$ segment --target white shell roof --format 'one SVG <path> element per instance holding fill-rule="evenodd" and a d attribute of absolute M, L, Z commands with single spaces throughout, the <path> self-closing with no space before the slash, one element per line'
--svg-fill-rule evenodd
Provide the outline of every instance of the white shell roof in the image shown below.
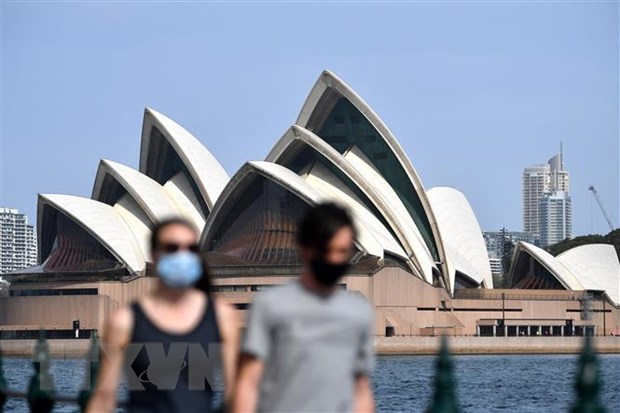
<path fill-rule="evenodd" d="M 361 202 L 354 193 L 331 172 L 327 168 L 320 164 L 315 164 L 312 169 L 302 176 L 307 183 L 330 198 L 337 200 L 340 204 L 344 205 L 369 229 L 371 233 L 381 245 L 383 250 L 408 261 L 408 256 L 389 231 L 385 227 Z"/>
<path fill-rule="evenodd" d="M 516 245 L 513 260 L 513 266 L 511 269 L 511 277 L 514 270 L 514 265 L 516 261 L 517 255 L 523 253 L 528 254 L 535 259 L 551 273 L 567 290 L 586 290 L 580 282 L 565 266 L 554 257 L 546 251 L 532 244 L 520 241 Z"/>
<path fill-rule="evenodd" d="M 482 232 L 472 208 L 463 193 L 455 189 L 447 187 L 436 187 L 429 190 L 427 194 L 435 215 L 440 232 L 445 245 L 447 254 L 452 261 L 457 271 L 462 273 L 479 283 L 484 283 L 486 288 L 493 288 L 493 283 L 488 255 Z"/>
<path fill-rule="evenodd" d="M 311 186 L 302 178 L 290 170 L 280 165 L 274 163 L 262 161 L 252 161 L 246 163 L 233 177 L 228 185 L 222 193 L 221 198 L 208 218 L 202 235 L 201 242 L 203 244 L 207 241 L 209 232 L 218 219 L 218 215 L 227 211 L 222 210 L 226 199 L 235 192 L 238 185 L 253 174 L 258 174 L 274 182 L 295 194 L 310 205 L 333 200 L 321 192 Z M 383 258 L 383 248 L 370 232 L 353 212 L 352 215 L 356 222 L 356 226 L 358 231 L 357 245 L 363 252 Z"/>
<path fill-rule="evenodd" d="M 262 161 L 253 161 L 248 163 L 267 178 L 279 183 L 282 186 L 292 191 L 303 199 L 307 199 L 312 204 L 329 201 L 333 202 L 335 201 L 346 207 L 340 199 L 334 199 L 330 197 L 324 192 L 316 189 L 310 185 L 302 178 L 290 170 L 280 165 L 274 163 Z M 366 253 L 383 258 L 383 247 L 366 226 L 366 224 L 360 217 L 356 210 L 348 209 L 354 219 L 357 231 L 357 241 L 359 245 Z"/>
<path fill-rule="evenodd" d="M 101 195 L 106 192 L 103 186 L 106 174 L 112 176 L 132 197 L 137 202 L 153 223 L 157 223 L 169 217 L 182 215 L 178 207 L 161 185 L 156 181 L 134 169 L 116 162 L 104 159 L 100 161 L 92 193 L 92 199 L 97 200 L 101 200 Z"/>
<path fill-rule="evenodd" d="M 184 128 L 166 116 L 148 107 L 145 111 L 140 158 L 140 172 L 144 173 L 148 169 L 146 165 L 150 142 L 150 127 L 156 127 L 168 141 L 184 163 L 198 187 L 210 211 L 229 180 L 228 174 L 217 160 L 202 143 Z"/>
<path fill-rule="evenodd" d="M 330 145 L 315 134 L 300 126 L 295 125 L 290 128 L 274 146 L 265 160 L 276 163 L 298 144 L 307 145 L 322 155 L 352 181 L 368 198 L 374 205 L 395 234 L 414 265 L 418 276 L 432 283 L 432 271 L 433 261 L 429 251 L 419 235 L 417 228 L 396 194 L 390 197 L 390 186 L 373 168 L 362 160 L 353 165 L 353 155 L 349 154 L 350 160 L 338 152 Z M 401 205 L 402 209 L 397 209 L 394 205 Z"/>
<path fill-rule="evenodd" d="M 557 255 L 556 260 L 562 264 L 578 279 L 585 289 L 605 291 L 609 297 L 616 305 L 620 305 L 620 262 L 616 251 L 613 245 L 605 244 L 589 244 L 576 247 Z"/>
<path fill-rule="evenodd" d="M 301 110 L 296 123 L 305 128 L 321 97 L 327 89 L 331 88 L 347 99 L 362 113 L 378 132 L 397 158 L 411 182 L 421 202 L 430 225 L 440 259 L 446 266 L 442 268 L 444 281 L 448 281 L 450 270 L 446 257 L 445 248 L 439 232 L 437 224 L 424 187 L 410 160 L 394 136 L 385 124 L 367 103 L 349 86 L 331 71 L 325 70 L 315 84 Z"/>
<path fill-rule="evenodd" d="M 125 194 L 112 206 L 125 222 L 131 230 L 141 251 L 147 262 L 151 262 L 150 239 L 152 232 L 149 224 L 149 220 L 144 211 L 132 197 L 128 194 Z"/>
<path fill-rule="evenodd" d="M 162 187 L 174 202 L 183 215 L 193 223 L 201 231 L 205 224 L 205 218 L 202 213 L 199 200 L 195 196 L 188 179 L 183 172 L 179 172 L 168 180 Z"/>
<path fill-rule="evenodd" d="M 144 270 L 146 265 L 145 258 L 137 240 L 128 225 L 112 206 L 90 199 L 71 195 L 49 194 L 39 194 L 38 215 L 42 216 L 43 206 L 48 205 L 63 213 L 87 231 L 105 247 L 121 262 L 127 265 L 128 269 L 133 272 L 140 272 Z"/>

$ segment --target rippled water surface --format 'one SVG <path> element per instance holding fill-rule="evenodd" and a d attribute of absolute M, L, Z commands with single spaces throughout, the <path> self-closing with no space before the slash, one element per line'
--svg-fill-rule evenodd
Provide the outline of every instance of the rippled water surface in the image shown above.
<path fill-rule="evenodd" d="M 574 399 L 574 376 L 577 363 L 577 355 L 499 355 L 477 356 L 457 356 L 453 358 L 457 385 L 457 397 L 464 412 L 566 412 Z M 375 395 L 378 411 L 387 412 L 421 412 L 427 406 L 432 394 L 435 356 L 384 356 L 378 358 L 374 377 Z M 620 412 L 620 355 L 600 355 L 599 359 L 602 382 L 601 400 L 610 412 Z M 59 394 L 76 395 L 84 380 L 85 364 L 82 360 L 53 360 L 52 372 Z M 25 391 L 33 371 L 30 359 L 9 358 L 4 360 L 4 370 L 10 389 Z M 27 411 L 26 401 L 10 400 L 5 407 L 5 412 L 18 412 Z M 76 412 L 76 405 L 58 404 L 54 412 Z M 121 389 L 121 399 L 126 396 Z"/>

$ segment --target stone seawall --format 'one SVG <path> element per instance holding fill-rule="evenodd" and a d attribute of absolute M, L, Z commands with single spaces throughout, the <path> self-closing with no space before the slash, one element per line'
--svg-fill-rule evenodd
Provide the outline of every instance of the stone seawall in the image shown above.
<path fill-rule="evenodd" d="M 491 337 L 458 336 L 449 338 L 449 346 L 451 353 L 456 354 L 575 354 L 580 352 L 583 345 L 583 337 Z M 439 348 L 440 337 L 380 337 L 375 339 L 375 346 L 377 353 L 382 355 L 397 354 L 436 354 Z M 600 353 L 611 353 L 620 354 L 620 337 L 594 337 L 595 350 Z"/>
<path fill-rule="evenodd" d="M 583 337 L 489 337 L 458 336 L 449 338 L 450 351 L 454 354 L 575 354 L 580 352 L 583 344 Z M 374 339 L 377 354 L 384 355 L 409 354 L 413 355 L 436 354 L 439 348 L 440 337 L 379 337 Z M 86 355 L 90 347 L 90 340 L 84 339 L 53 339 L 47 340 L 50 355 L 55 358 L 80 358 Z M 31 357 L 37 340 L 0 340 L 0 350 L 5 357 Z M 600 353 L 611 353 L 620 354 L 620 337 L 595 337 L 594 343 L 596 350 Z"/>

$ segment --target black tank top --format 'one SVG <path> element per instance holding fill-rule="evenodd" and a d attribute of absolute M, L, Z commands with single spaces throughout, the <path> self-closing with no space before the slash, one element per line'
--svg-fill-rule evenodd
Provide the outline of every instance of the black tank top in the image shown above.
<path fill-rule="evenodd" d="M 209 353 L 209 344 L 221 343 L 221 338 L 216 319 L 213 298 L 209 297 L 205 311 L 198 325 L 191 331 L 185 334 L 168 333 L 155 326 L 142 309 L 138 302 L 132 302 L 131 306 L 134 316 L 134 326 L 130 345 L 125 351 L 125 357 L 135 357 L 130 365 L 133 375 L 129 372 L 127 378 L 129 390 L 129 398 L 127 409 L 129 413 L 164 412 L 168 413 L 185 412 L 210 412 L 213 389 L 209 383 L 206 365 L 220 357 Z M 130 363 L 127 359 L 125 366 Z M 142 388 L 145 390 L 133 390 Z"/>

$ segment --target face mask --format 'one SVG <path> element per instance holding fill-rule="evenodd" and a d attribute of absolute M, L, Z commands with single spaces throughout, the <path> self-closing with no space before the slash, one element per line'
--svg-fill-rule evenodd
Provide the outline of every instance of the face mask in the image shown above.
<path fill-rule="evenodd" d="M 316 280 L 321 284 L 325 286 L 332 286 L 346 273 L 350 266 L 348 262 L 341 264 L 334 264 L 328 263 L 320 259 L 315 258 L 310 263 L 313 274 Z"/>
<path fill-rule="evenodd" d="M 202 275 L 203 270 L 200 258 L 197 254 L 187 251 L 179 251 L 181 252 L 169 253 L 160 256 L 156 266 L 156 270 L 159 277 L 164 284 L 173 288 L 185 288 L 193 286 Z"/>

